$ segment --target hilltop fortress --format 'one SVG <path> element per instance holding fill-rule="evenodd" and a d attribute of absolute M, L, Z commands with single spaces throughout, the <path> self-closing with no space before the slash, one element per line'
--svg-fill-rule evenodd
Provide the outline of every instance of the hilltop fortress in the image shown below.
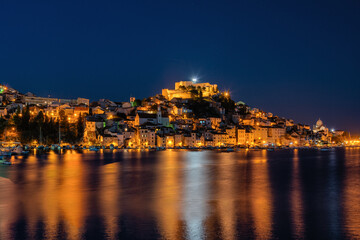
<path fill-rule="evenodd" d="M 174 90 L 166 89 L 162 89 L 162 95 L 169 100 L 173 99 L 174 98 L 184 98 L 182 99 L 192 98 L 192 94 L 191 91 L 194 90 L 201 90 L 202 92 L 202 96 L 205 97 L 210 97 L 214 95 L 219 93 L 218 87 L 217 84 L 203 83 L 195 83 L 191 81 L 181 81 L 175 83 L 175 88 Z"/>

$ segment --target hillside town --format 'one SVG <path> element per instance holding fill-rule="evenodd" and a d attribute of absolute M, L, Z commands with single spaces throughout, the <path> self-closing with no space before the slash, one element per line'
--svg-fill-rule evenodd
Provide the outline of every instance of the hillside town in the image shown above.
<path fill-rule="evenodd" d="M 61 99 L 49 97 L 38 97 L 31 93 L 23 94 L 12 88 L 4 85 L 0 85 L 0 121 L 1 141 L 6 142 L 12 141 L 30 145 L 77 144 L 85 147 L 96 146 L 116 148 L 139 148 L 143 149 L 162 148 L 230 148 L 234 147 L 257 148 L 302 147 L 341 145 L 350 142 L 343 130 L 329 130 L 319 118 L 313 126 L 294 122 L 294 120 L 277 116 L 269 112 L 250 107 L 241 101 L 236 102 L 232 100 L 229 91 L 220 91 L 216 84 L 204 83 L 198 83 L 196 78 L 191 81 L 185 81 L 175 82 L 175 89 L 162 89 L 161 94 L 140 100 L 130 96 L 129 102 L 119 102 L 103 99 L 93 102 L 86 98 L 68 99 Z"/>

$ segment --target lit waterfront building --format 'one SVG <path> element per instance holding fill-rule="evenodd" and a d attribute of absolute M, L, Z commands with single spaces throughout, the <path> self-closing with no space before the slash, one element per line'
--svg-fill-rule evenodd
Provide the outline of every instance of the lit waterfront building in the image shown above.
<path fill-rule="evenodd" d="M 237 131 L 237 144 L 240 145 L 245 145 L 246 143 L 246 129 L 244 128 L 238 128 Z"/>
<path fill-rule="evenodd" d="M 226 128 L 226 132 L 227 136 L 228 136 L 226 140 L 227 140 L 226 144 L 233 146 L 237 145 L 237 140 L 236 135 L 237 131 L 236 127 L 233 126 L 231 127 Z"/>
<path fill-rule="evenodd" d="M 150 129 L 143 128 L 139 128 L 139 129 L 137 132 L 137 137 L 139 145 L 139 146 L 144 147 L 155 147 L 156 145 L 156 140 L 155 131 Z"/>

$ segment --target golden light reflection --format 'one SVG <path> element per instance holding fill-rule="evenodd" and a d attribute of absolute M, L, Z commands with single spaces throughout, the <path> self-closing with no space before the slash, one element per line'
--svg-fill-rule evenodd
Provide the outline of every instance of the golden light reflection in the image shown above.
<path fill-rule="evenodd" d="M 346 174 L 344 186 L 344 214 L 346 229 L 346 234 L 349 239 L 360 239 L 360 203 L 359 205 L 360 197 L 360 172 L 357 170 L 360 168 L 359 149 L 348 149 L 346 152 L 346 165 L 348 165 L 348 169 Z"/>
<path fill-rule="evenodd" d="M 222 231 L 221 238 L 227 240 L 236 239 L 236 208 L 235 201 L 234 190 L 234 186 L 236 183 L 236 172 L 234 171 L 233 156 L 228 154 L 223 154 L 221 160 L 219 167 L 218 194 L 219 201 L 218 204 L 218 210 L 220 219 L 220 223 Z"/>
<path fill-rule="evenodd" d="M 159 158 L 160 162 L 156 169 L 157 177 L 155 185 L 156 185 L 156 197 L 154 200 L 154 206 L 156 217 L 158 222 L 159 228 L 164 239 L 180 239 L 179 233 L 181 229 L 180 218 L 180 207 L 182 191 L 181 187 L 182 183 L 178 181 L 182 178 L 180 170 L 181 160 L 179 160 L 179 153 L 171 151 L 164 151 Z"/>
<path fill-rule="evenodd" d="M 57 190 L 58 186 L 58 182 L 63 178 L 62 173 L 62 165 L 57 165 L 58 155 L 51 151 L 47 159 L 48 163 L 42 170 L 43 179 L 39 179 L 42 183 L 39 191 L 40 197 L 45 203 L 40 204 L 41 211 L 43 212 L 44 222 L 46 222 L 45 231 L 47 236 L 54 236 L 57 230 L 56 227 L 60 218 L 60 214 L 58 206 Z"/>
<path fill-rule="evenodd" d="M 15 221 L 17 214 L 11 210 L 15 208 L 12 205 L 15 201 L 14 197 L 15 185 L 11 180 L 6 178 L 0 177 L 0 231 L 0 239 L 10 239 L 10 234 L 9 229 L 10 231 L 9 225 L 10 227 L 11 222 Z"/>
<path fill-rule="evenodd" d="M 252 201 L 251 204 L 251 211 L 253 216 L 254 226 L 254 232 L 257 239 L 270 239 L 272 230 L 272 199 L 270 186 L 269 179 L 268 167 L 267 162 L 267 154 L 266 150 L 264 151 L 254 153 L 259 155 L 250 161 L 257 164 L 251 168 L 252 172 L 251 175 L 252 177 L 250 185 L 250 193 Z"/>
<path fill-rule="evenodd" d="M 109 239 L 116 239 L 116 235 L 119 231 L 118 227 L 118 223 L 117 219 L 121 212 L 120 205 L 121 195 L 121 184 L 120 180 L 121 172 L 121 166 L 119 162 L 114 163 L 105 165 L 101 170 L 101 174 L 102 178 L 100 186 L 100 199 L 101 211 L 104 216 L 107 235 L 109 236 Z"/>
<path fill-rule="evenodd" d="M 303 217 L 303 209 L 302 196 L 300 183 L 299 176 L 299 151 L 298 149 L 294 149 L 293 161 L 292 178 L 292 182 L 291 203 L 291 208 L 293 223 L 293 227 L 295 236 L 299 239 L 303 237 L 304 226 Z"/>
<path fill-rule="evenodd" d="M 26 163 L 21 168 L 14 171 L 10 171 L 10 178 L 15 182 L 14 191 L 12 205 L 8 209 L 9 213 L 6 216 L 11 216 L 5 226 L 0 226 L 0 232 L 7 232 L 3 229 L 11 229 L 10 225 L 19 218 L 26 217 L 26 225 L 23 230 L 30 236 L 34 238 L 39 231 L 50 238 L 56 234 L 59 225 L 62 220 L 62 214 L 66 217 L 68 236 L 69 239 L 75 239 L 79 233 L 82 222 L 81 214 L 82 209 L 81 186 L 81 178 L 65 173 L 63 169 L 69 170 L 77 176 L 82 170 L 77 161 L 79 158 L 73 154 L 66 160 L 66 156 L 59 156 L 54 153 L 50 153 L 46 158 L 46 162 L 32 155 L 25 159 Z M 71 167 L 67 167 L 63 168 L 63 164 L 71 164 Z"/>
<path fill-rule="evenodd" d="M 68 152 L 63 155 L 58 156 L 60 157 L 59 161 L 61 161 L 60 165 L 64 170 L 62 173 L 63 176 L 59 176 L 62 182 L 59 189 L 57 194 L 59 211 L 64 218 L 69 234 L 74 240 L 76 235 L 77 237 L 82 231 L 83 223 L 85 219 L 86 208 L 85 201 L 87 199 L 86 192 L 83 190 L 87 187 L 84 184 L 84 180 L 86 176 L 84 169 L 82 162 L 81 164 L 82 159 L 80 154 L 72 154 Z"/>

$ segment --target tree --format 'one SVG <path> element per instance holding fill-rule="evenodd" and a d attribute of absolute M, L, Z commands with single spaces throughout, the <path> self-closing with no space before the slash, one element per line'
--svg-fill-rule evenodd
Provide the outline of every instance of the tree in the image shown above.
<path fill-rule="evenodd" d="M 35 118 L 34 117 L 34 122 L 40 126 L 42 126 L 44 123 L 45 118 L 43 113 L 41 110 Z"/>
<path fill-rule="evenodd" d="M 203 100 L 203 92 L 200 88 L 199 95 L 199 99 L 202 100 Z"/>
<path fill-rule="evenodd" d="M 226 114 L 234 112 L 235 108 L 235 102 L 231 99 L 229 95 L 225 93 L 226 94 L 221 94 L 214 97 L 213 99 L 218 102 L 220 102 L 222 107 L 225 108 L 225 112 L 228 113 Z"/>
<path fill-rule="evenodd" d="M 133 103 L 133 107 L 136 107 L 141 106 L 142 102 L 140 99 L 136 99 Z"/>
<path fill-rule="evenodd" d="M 44 123 L 44 115 L 42 111 L 40 111 L 37 116 L 33 119 L 32 124 L 34 127 L 32 129 L 32 138 L 36 139 L 36 135 L 39 135 L 39 141 L 37 142 L 41 143 L 43 142 L 42 139 L 42 134 L 43 136 L 42 130 Z M 39 132 L 39 134 L 36 133 L 37 129 Z"/>
<path fill-rule="evenodd" d="M 4 132 L 8 125 L 8 121 L 2 117 L 0 117 L 0 136 L 3 136 Z"/>
<path fill-rule="evenodd" d="M 182 85 L 178 87 L 180 88 L 179 89 L 183 91 L 186 91 L 188 89 L 184 86 Z"/>
<path fill-rule="evenodd" d="M 85 127 L 84 126 L 84 120 L 81 114 L 82 113 L 80 113 L 77 123 L 77 138 L 76 136 L 77 142 L 79 142 L 83 139 Z"/>
<path fill-rule="evenodd" d="M 218 114 L 215 108 L 210 106 L 209 102 L 206 101 L 201 99 L 197 99 L 199 100 L 195 100 L 189 103 L 189 107 L 192 111 L 194 115 L 194 117 L 198 118 L 203 117 L 218 116 Z"/>
<path fill-rule="evenodd" d="M 192 89 L 191 91 L 190 89 L 191 97 L 194 98 L 195 98 L 199 96 L 199 94 L 198 90 L 194 89 Z"/>
<path fill-rule="evenodd" d="M 32 139 L 32 132 L 30 122 L 31 117 L 30 114 L 29 106 L 26 106 L 21 117 L 20 118 L 16 127 L 17 129 L 20 134 L 20 141 L 23 143 L 29 143 Z"/>

